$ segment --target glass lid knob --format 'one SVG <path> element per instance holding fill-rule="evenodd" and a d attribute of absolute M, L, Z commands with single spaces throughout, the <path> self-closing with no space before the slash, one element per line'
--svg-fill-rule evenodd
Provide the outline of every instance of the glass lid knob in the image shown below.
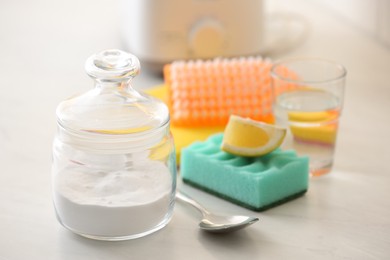
<path fill-rule="evenodd" d="M 140 71 L 140 63 L 137 57 L 129 53 L 120 50 L 114 49 L 106 50 L 96 54 L 87 59 L 85 66 L 85 69 L 88 75 L 93 78 L 102 81 L 126 81 L 131 79 L 138 75 Z"/>

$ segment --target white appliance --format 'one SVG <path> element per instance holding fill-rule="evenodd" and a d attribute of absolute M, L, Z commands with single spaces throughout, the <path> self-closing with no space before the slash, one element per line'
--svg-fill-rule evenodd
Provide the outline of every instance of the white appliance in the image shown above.
<path fill-rule="evenodd" d="M 122 8 L 123 14 L 123 34 L 126 48 L 140 59 L 144 64 L 148 63 L 160 66 L 177 59 L 195 59 L 200 58 L 204 59 L 220 56 L 228 57 L 254 55 L 259 54 L 262 48 L 264 27 L 263 6 L 263 0 L 124 0 Z"/>

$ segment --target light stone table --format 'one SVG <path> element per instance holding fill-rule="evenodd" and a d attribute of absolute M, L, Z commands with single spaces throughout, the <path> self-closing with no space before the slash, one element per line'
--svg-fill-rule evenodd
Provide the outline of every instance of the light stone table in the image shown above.
<path fill-rule="evenodd" d="M 216 212 L 258 216 L 261 220 L 249 228 L 233 234 L 217 236 L 204 233 L 197 229 L 199 215 L 189 207 L 177 203 L 172 220 L 167 227 L 147 237 L 124 242 L 103 242 L 86 239 L 73 234 L 59 225 L 55 217 L 51 199 L 51 145 L 56 128 L 55 107 L 63 99 L 92 87 L 92 82 L 84 73 L 84 61 L 91 54 L 106 48 L 123 48 L 117 1 L 87 0 L 82 1 L 2 0 L 0 6 L 0 260 L 49 259 L 53 260 L 62 259 L 82 260 L 91 259 L 345 259 L 390 259 L 390 116 L 390 50 L 320 5 L 310 1 L 273 1 L 274 10 L 292 12 L 305 19 L 310 27 L 303 41 L 290 51 L 271 54 L 272 59 L 301 56 L 316 56 L 337 60 L 348 68 L 346 99 L 339 134 L 334 171 L 327 176 L 310 180 L 310 187 L 306 195 L 288 203 L 260 213 L 250 211 L 179 183 L 182 189 Z M 146 88 L 162 83 L 162 78 L 145 70 L 135 82 L 136 88 Z"/>

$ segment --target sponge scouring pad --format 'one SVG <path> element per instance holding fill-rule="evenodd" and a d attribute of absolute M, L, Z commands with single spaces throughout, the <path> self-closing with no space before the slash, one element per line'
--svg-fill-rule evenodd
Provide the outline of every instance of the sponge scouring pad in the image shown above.
<path fill-rule="evenodd" d="M 220 147 L 223 138 L 223 134 L 217 134 L 210 137 L 205 142 L 196 142 L 187 147 L 182 150 L 181 159 L 180 173 L 184 182 L 225 199 L 242 206 L 257 211 L 262 211 L 290 200 L 304 194 L 308 190 L 309 169 L 307 157 L 298 157 L 293 150 L 285 151 L 278 149 L 264 156 L 251 158 L 237 156 L 221 151 Z"/>

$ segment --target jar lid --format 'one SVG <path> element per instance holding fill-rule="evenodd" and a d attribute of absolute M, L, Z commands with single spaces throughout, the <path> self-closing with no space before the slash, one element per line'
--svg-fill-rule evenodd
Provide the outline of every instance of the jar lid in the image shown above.
<path fill-rule="evenodd" d="M 100 81 L 123 81 L 127 79 L 132 79 L 140 73 L 140 65 L 139 61 L 137 57 L 129 53 L 120 50 L 114 49 L 109 49 L 111 50 L 106 50 L 99 53 L 95 54 L 88 58 L 85 65 L 85 69 L 88 75 L 93 78 Z"/>
<path fill-rule="evenodd" d="M 134 55 L 119 50 L 114 49 L 103 51 L 93 55 L 87 60 L 85 66 L 87 74 L 95 80 L 95 87 L 89 91 L 83 94 L 61 102 L 57 108 L 57 115 L 58 123 L 66 129 L 82 132 L 117 135 L 139 133 L 155 129 L 167 124 L 169 121 L 169 114 L 167 106 L 161 101 L 145 94 L 138 92 L 132 88 L 131 81 L 140 71 L 140 64 L 138 59 Z"/>

